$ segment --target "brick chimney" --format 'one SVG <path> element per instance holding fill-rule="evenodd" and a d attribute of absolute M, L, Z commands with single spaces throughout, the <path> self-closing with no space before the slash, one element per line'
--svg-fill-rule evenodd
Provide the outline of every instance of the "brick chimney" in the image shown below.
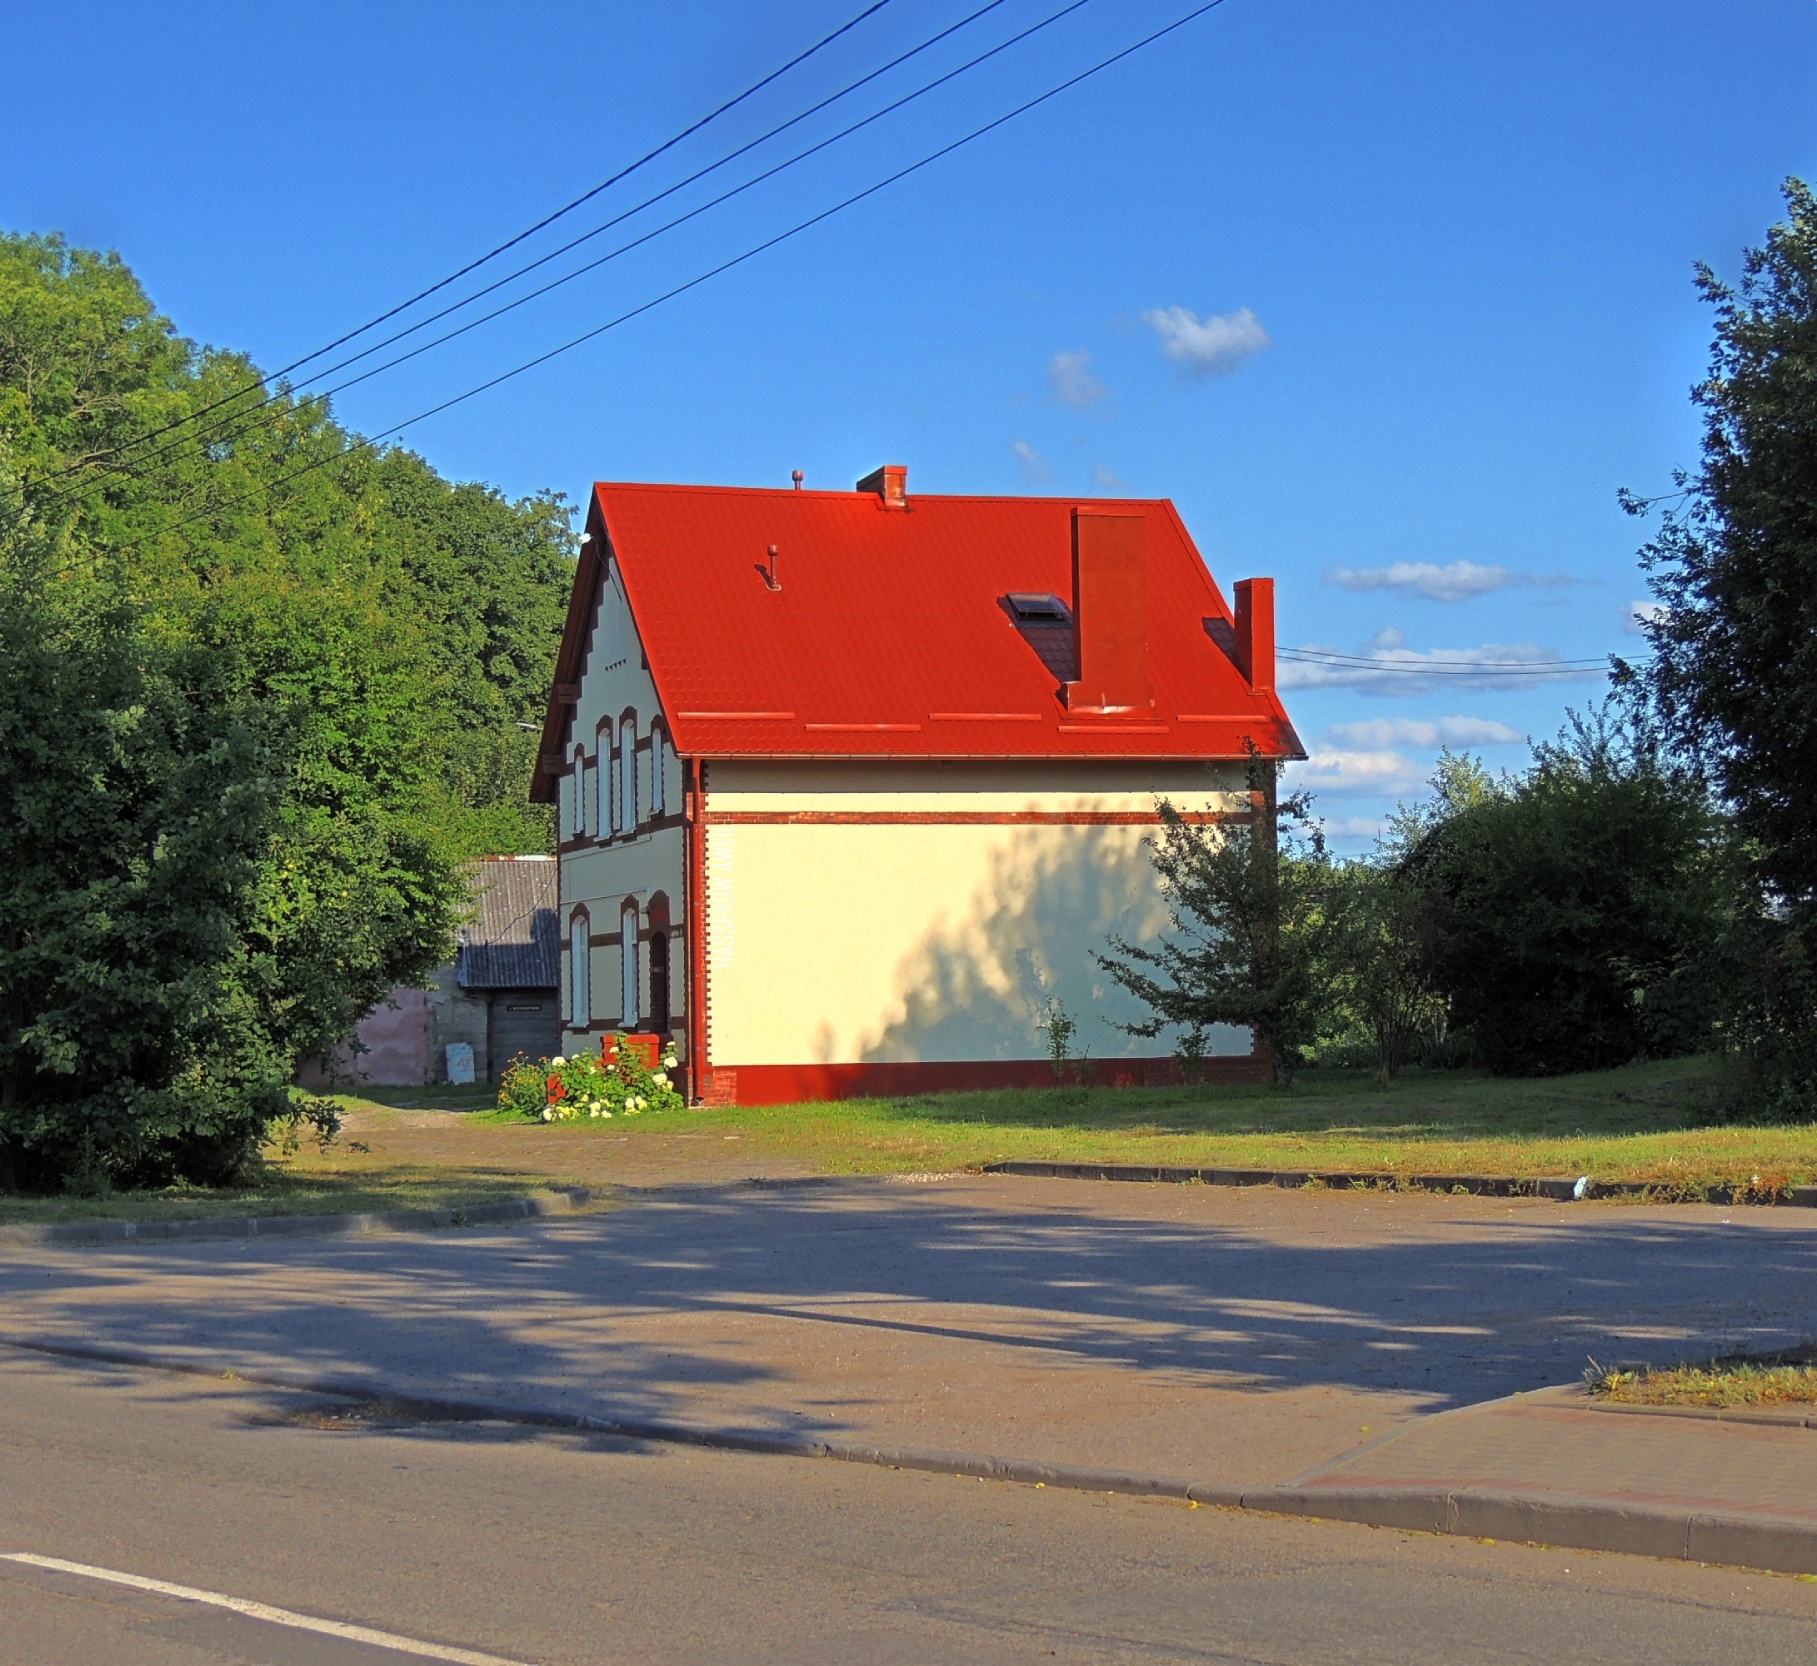
<path fill-rule="evenodd" d="M 1237 666 L 1255 692 L 1273 691 L 1276 669 L 1274 583 L 1269 577 L 1240 580 L 1234 586 L 1236 604 L 1234 626 Z"/>
<path fill-rule="evenodd" d="M 858 481 L 854 489 L 859 492 L 875 493 L 880 497 L 883 507 L 891 509 L 906 509 L 906 465 L 885 465 Z"/>
<path fill-rule="evenodd" d="M 1073 511 L 1074 620 L 1078 643 L 1079 680 L 1066 685 L 1066 701 L 1070 711 L 1107 714 L 1151 712 L 1155 696 L 1149 670 L 1145 519 L 1141 509 L 1078 508 Z"/>

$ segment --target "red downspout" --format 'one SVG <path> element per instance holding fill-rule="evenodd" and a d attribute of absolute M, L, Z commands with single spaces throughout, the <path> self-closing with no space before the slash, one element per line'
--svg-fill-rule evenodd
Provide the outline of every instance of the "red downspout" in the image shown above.
<path fill-rule="evenodd" d="M 704 1103 L 709 1066 L 707 1046 L 706 913 L 705 884 L 705 760 L 691 760 L 687 765 L 689 783 L 686 795 L 686 902 L 688 958 L 688 989 L 689 1077 L 692 1103 Z"/>

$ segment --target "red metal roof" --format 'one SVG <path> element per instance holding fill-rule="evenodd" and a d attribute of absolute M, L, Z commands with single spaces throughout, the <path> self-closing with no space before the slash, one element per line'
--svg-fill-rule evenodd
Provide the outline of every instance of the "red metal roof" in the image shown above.
<path fill-rule="evenodd" d="M 1304 754 L 1272 685 L 1272 665 L 1253 690 L 1230 653 L 1232 614 L 1170 502 L 908 495 L 904 506 L 887 506 L 878 492 L 837 492 L 597 483 L 544 739 L 537 797 L 551 797 L 572 691 L 580 678 L 604 560 L 617 562 L 677 751 L 686 756 L 1146 757 L 1223 758 Z M 1146 524 L 1148 657 L 1156 701 L 1151 715 L 1109 717 L 1067 710 L 1060 683 L 1004 607 L 1009 592 L 1049 592 L 1072 603 L 1074 511 L 1142 514 Z M 775 546 L 777 588 L 764 576 Z"/>

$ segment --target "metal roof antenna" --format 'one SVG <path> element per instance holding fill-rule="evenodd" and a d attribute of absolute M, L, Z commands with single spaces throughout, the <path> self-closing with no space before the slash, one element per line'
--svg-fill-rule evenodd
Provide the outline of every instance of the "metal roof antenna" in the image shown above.
<path fill-rule="evenodd" d="M 791 478 L 792 478 L 794 489 L 798 491 L 803 488 L 804 476 L 804 471 L 799 468 L 795 468 L 792 472 Z"/>
<path fill-rule="evenodd" d="M 768 568 L 764 575 L 766 586 L 772 591 L 781 590 L 780 582 L 777 571 L 778 550 L 776 545 L 772 544 L 768 548 Z"/>

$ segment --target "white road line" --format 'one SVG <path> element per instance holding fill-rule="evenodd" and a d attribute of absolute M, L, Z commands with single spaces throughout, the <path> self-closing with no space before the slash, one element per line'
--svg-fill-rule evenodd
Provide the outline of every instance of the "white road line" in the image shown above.
<path fill-rule="evenodd" d="M 370 1628 L 308 1616 L 247 1599 L 33 1553 L 0 1553 L 0 1559 L 53 1571 L 85 1577 L 226 1609 L 253 1619 L 466 1666 L 528 1666 L 524 1663 L 489 1654 L 426 1642 Z"/>

